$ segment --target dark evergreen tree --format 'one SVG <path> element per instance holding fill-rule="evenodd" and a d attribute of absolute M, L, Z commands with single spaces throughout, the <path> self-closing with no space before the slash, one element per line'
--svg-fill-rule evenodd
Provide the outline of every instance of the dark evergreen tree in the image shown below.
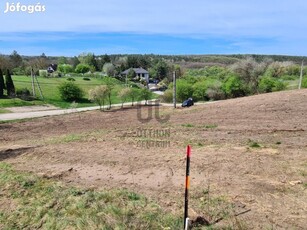
<path fill-rule="evenodd" d="M 15 89 L 13 81 L 11 77 L 11 75 L 9 69 L 7 69 L 6 74 L 6 82 L 7 94 L 10 98 L 11 97 L 15 96 Z"/>
<path fill-rule="evenodd" d="M 0 68 L 0 98 L 3 97 L 4 93 L 5 85 L 4 81 L 3 76 L 2 70 Z"/>

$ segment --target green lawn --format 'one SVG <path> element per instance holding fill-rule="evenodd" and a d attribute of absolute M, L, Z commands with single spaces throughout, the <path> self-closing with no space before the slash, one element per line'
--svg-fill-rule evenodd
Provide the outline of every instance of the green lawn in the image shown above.
<path fill-rule="evenodd" d="M 5 163 L 0 163 L 0 187 L 5 189 L 1 191 L 0 202 L 0 229 L 96 229 L 183 229 L 181 218 L 168 213 L 158 205 L 152 201 L 136 193 L 125 190 L 114 190 L 110 191 L 78 188 L 65 185 L 60 182 L 49 179 L 43 179 L 32 174 L 24 173 L 13 170 L 11 166 Z"/>
<path fill-rule="evenodd" d="M 49 78 L 37 77 L 46 103 L 52 104 L 59 107 L 64 108 L 68 108 L 71 104 L 71 103 L 63 101 L 60 96 L 58 89 L 59 85 L 64 82 L 67 82 L 67 78 L 64 77 L 60 78 Z M 83 100 L 78 102 L 78 107 L 94 106 L 94 104 L 87 100 L 88 96 L 88 91 L 96 86 L 106 83 L 104 79 L 99 79 L 93 78 L 89 81 L 85 81 L 82 76 L 79 77 L 74 77 L 75 80 L 74 83 L 81 87 L 85 94 Z M 18 89 L 23 88 L 28 88 L 32 93 L 31 78 L 26 76 L 13 76 L 13 80 L 16 88 Z M 120 103 L 116 95 L 117 93 L 123 86 L 121 82 L 115 79 L 114 80 L 116 86 L 113 91 L 112 96 L 112 103 Z M 38 90 L 36 86 L 36 95 L 39 99 L 40 95 Z"/>

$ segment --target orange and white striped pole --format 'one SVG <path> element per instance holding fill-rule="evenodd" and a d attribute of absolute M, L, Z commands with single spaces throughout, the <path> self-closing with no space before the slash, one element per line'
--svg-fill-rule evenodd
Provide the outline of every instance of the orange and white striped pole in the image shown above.
<path fill-rule="evenodd" d="M 189 144 L 187 147 L 187 156 L 186 169 L 186 173 L 185 190 L 185 201 L 184 218 L 184 228 L 185 230 L 188 229 L 189 222 L 188 215 L 188 207 L 189 197 L 190 179 L 190 163 L 191 151 L 191 147 Z"/>

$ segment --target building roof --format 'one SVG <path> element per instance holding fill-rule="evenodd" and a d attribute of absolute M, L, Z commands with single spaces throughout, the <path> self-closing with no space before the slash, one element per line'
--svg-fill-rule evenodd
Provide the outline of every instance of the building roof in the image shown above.
<path fill-rule="evenodd" d="M 150 73 L 146 70 L 142 68 L 132 68 L 135 72 L 137 74 L 148 74 Z M 129 69 L 128 69 L 122 72 L 122 74 L 127 75 L 129 72 L 131 68 Z"/>

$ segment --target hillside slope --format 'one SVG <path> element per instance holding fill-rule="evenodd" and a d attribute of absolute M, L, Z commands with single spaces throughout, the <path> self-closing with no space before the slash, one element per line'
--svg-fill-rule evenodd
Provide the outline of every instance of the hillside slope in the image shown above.
<path fill-rule="evenodd" d="M 146 195 L 158 201 L 163 208 L 179 215 L 182 213 L 185 167 L 185 149 L 187 144 L 192 145 L 191 173 L 191 198 L 190 213 L 191 217 L 204 216 L 212 222 L 221 219 L 216 225 L 237 228 L 240 224 L 248 229 L 305 229 L 307 213 L 307 90 L 295 90 L 254 96 L 210 103 L 185 109 L 159 108 L 159 114 L 164 118 L 169 115 L 169 121 L 160 124 L 155 118 L 144 124 L 137 119 L 139 112 L 144 118 L 149 111 L 150 107 L 120 109 L 107 112 L 96 111 L 55 117 L 37 119 L 20 123 L 0 124 L 0 131 L 6 135 L 0 135 L 0 160 L 13 164 L 16 169 L 33 172 L 49 178 L 56 178 L 68 183 L 86 187 L 102 188 L 126 188 Z"/>

